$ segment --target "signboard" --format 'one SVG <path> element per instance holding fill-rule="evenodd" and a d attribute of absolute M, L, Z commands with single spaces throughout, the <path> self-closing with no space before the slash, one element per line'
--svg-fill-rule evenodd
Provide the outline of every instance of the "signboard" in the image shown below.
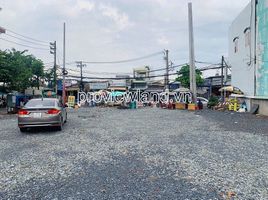
<path fill-rule="evenodd" d="M 62 82 L 62 80 L 57 80 L 57 89 L 58 91 L 62 91 L 63 87 Z M 65 82 L 65 88 L 68 87 L 72 86 L 72 82 L 67 80 Z"/>
<path fill-rule="evenodd" d="M 62 80 L 57 80 L 57 89 L 58 91 L 62 91 L 63 87 L 62 86 Z"/>
<path fill-rule="evenodd" d="M 126 81 L 127 80 L 113 80 L 110 84 L 110 86 L 117 87 L 126 87 L 127 86 Z"/>
<path fill-rule="evenodd" d="M 74 107 L 75 103 L 75 96 L 68 96 L 68 107 Z"/>
<path fill-rule="evenodd" d="M 89 83 L 89 89 L 92 90 L 103 90 L 108 88 L 108 82 L 92 82 L 94 83 Z"/>

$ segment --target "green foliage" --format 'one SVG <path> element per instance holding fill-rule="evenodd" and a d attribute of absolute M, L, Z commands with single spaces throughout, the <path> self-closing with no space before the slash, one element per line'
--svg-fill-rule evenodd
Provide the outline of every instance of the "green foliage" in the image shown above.
<path fill-rule="evenodd" d="M 45 80 L 48 84 L 48 87 L 52 88 L 53 87 L 54 79 L 54 70 L 52 69 L 49 70 L 44 73 L 44 76 Z"/>
<path fill-rule="evenodd" d="M 10 49 L 12 50 L 0 51 L 0 82 L 3 82 L 5 90 L 11 91 L 12 90 L 19 91 L 23 92 L 26 88 L 30 86 L 35 87 L 39 87 L 41 79 L 44 77 L 44 65 L 42 61 L 36 58 L 32 55 L 26 55 L 26 51 L 17 51 L 14 49 Z"/>
<path fill-rule="evenodd" d="M 189 65 L 186 65 L 182 67 L 178 72 L 178 78 L 177 76 L 176 81 L 179 81 L 183 87 L 189 88 L 190 86 L 190 69 Z M 197 86 L 200 86 L 204 81 L 204 79 L 202 77 L 202 72 L 200 70 L 196 69 L 196 82 Z"/>
<path fill-rule="evenodd" d="M 217 105 L 219 102 L 218 98 L 214 96 L 211 96 L 209 99 L 207 106 L 209 108 L 211 108 Z"/>

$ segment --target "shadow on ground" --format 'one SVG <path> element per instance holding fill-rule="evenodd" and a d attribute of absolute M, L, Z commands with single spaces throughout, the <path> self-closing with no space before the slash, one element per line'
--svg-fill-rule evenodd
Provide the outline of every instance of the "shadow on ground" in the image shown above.
<path fill-rule="evenodd" d="M 34 127 L 32 128 L 27 128 L 27 131 L 21 133 L 24 134 L 45 134 L 52 135 L 62 132 L 56 129 L 58 128 L 54 127 Z"/>

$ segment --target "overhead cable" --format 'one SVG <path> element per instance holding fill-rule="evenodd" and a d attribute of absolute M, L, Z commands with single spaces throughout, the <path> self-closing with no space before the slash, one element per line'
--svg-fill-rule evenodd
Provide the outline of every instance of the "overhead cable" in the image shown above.
<path fill-rule="evenodd" d="M 43 50 L 48 50 L 46 51 L 50 50 L 47 48 L 43 48 L 35 47 L 23 44 L 22 44 L 12 41 L 2 38 L 0 38 L 0 39 L 5 41 L 11 43 L 22 46 L 34 49 Z"/>
<path fill-rule="evenodd" d="M 35 45 L 44 46 L 48 47 L 50 45 L 46 44 L 47 45 L 36 42 L 21 38 L 11 35 L 7 33 L 4 35 L 8 35 L 10 37 L 17 38 L 15 39 L 21 40 L 25 42 L 27 42 Z"/>
<path fill-rule="evenodd" d="M 113 61 L 83 61 L 83 63 L 92 64 L 112 64 L 123 63 L 132 62 L 134 61 L 143 60 L 147 58 L 153 57 L 157 55 L 163 54 L 163 51 L 159 51 L 161 52 L 158 52 L 144 56 L 136 58 L 123 60 Z"/>
<path fill-rule="evenodd" d="M 44 41 L 32 38 L 32 37 L 27 36 L 20 34 L 8 29 L 6 29 L 7 31 L 19 36 L 29 39 L 34 41 L 43 43 L 48 44 L 49 42 Z"/>

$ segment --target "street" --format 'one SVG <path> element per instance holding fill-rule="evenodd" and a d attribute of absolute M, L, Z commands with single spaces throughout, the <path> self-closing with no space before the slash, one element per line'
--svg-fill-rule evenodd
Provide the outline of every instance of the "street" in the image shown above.
<path fill-rule="evenodd" d="M 99 108 L 83 108 L 76 110 L 69 110 L 68 119 L 62 131 L 40 130 L 35 130 L 25 133 L 21 133 L 18 128 L 16 115 L 10 115 L 0 116 L 0 199 L 6 199 L 207 199 L 268 199 L 268 119 L 245 114 L 227 112 L 205 111 L 198 111 L 194 112 L 153 108 L 147 108 L 132 110 L 122 110 L 114 108 Z"/>

